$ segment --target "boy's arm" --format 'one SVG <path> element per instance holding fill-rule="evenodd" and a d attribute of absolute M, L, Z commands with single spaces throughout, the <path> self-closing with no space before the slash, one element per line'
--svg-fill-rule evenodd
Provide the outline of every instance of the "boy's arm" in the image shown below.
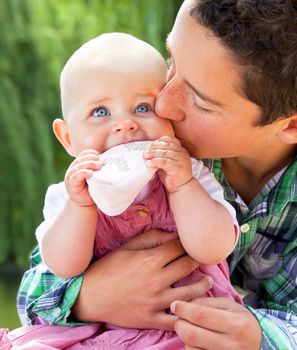
<path fill-rule="evenodd" d="M 262 349 L 285 349 L 292 350 L 297 348 L 297 294 L 296 281 L 297 253 L 297 249 L 291 249 L 283 258 L 283 262 L 282 266 L 277 273 L 263 282 L 267 294 L 261 309 L 255 309 L 248 306 L 248 308 L 258 320 L 262 329 Z"/>
<path fill-rule="evenodd" d="M 18 294 L 18 311 L 23 325 L 36 324 L 46 321 L 52 324 L 68 325 L 83 324 L 79 320 L 98 322 L 102 321 L 125 327 L 136 328 L 148 328 L 173 329 L 175 317 L 167 312 L 169 305 L 175 299 L 186 300 L 204 295 L 210 288 L 208 278 L 203 278 L 197 283 L 172 289 L 171 285 L 196 269 L 198 265 L 196 261 L 186 255 L 184 250 L 174 234 L 152 230 L 135 237 L 125 244 L 89 266 L 85 274 L 71 279 L 63 279 L 51 273 L 43 263 L 38 248 L 33 253 L 31 257 L 31 268 L 24 274 Z M 82 304 L 88 303 L 92 312 L 91 316 L 76 309 L 77 313 L 73 312 L 73 306 L 82 290 L 90 289 L 87 298 Z M 114 305 L 121 305 L 115 314 Z"/>
<path fill-rule="evenodd" d="M 276 310 L 262 309 L 258 310 L 248 307 L 248 308 L 254 315 L 257 319 L 261 327 L 262 333 L 262 337 L 261 350 L 280 350 L 278 349 L 295 350 L 297 347 L 297 316 L 288 312 L 280 312 Z"/>
<path fill-rule="evenodd" d="M 31 325 L 47 322 L 51 324 L 70 325 L 74 324 L 79 325 L 84 323 L 70 322 L 71 308 L 78 296 L 83 279 L 83 275 L 70 279 L 64 279 L 55 275 L 43 264 L 39 249 L 37 246 L 32 253 L 30 259 L 31 265 L 29 270 L 24 273 L 17 295 L 17 308 L 20 320 L 22 325 Z"/>

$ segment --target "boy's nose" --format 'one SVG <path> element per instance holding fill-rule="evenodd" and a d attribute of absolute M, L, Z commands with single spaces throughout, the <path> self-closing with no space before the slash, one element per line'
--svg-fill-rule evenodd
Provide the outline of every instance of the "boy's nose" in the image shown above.
<path fill-rule="evenodd" d="M 137 124 L 134 120 L 130 119 L 123 119 L 125 120 L 118 121 L 115 126 L 115 128 L 114 128 L 116 132 L 133 132 L 137 130 L 138 129 L 138 125 Z"/>
<path fill-rule="evenodd" d="M 184 119 L 185 115 L 183 109 L 183 98 L 181 88 L 174 78 L 168 82 L 158 96 L 155 104 L 155 108 L 156 114 L 160 117 L 173 120 L 174 121 L 180 121 Z"/>

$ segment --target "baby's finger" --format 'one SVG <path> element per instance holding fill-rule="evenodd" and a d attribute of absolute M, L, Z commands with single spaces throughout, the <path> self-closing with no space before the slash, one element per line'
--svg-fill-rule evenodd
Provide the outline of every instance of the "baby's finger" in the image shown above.
<path fill-rule="evenodd" d="M 152 168 L 162 169 L 165 171 L 166 171 L 171 168 L 172 168 L 176 165 L 178 165 L 178 162 L 175 160 L 170 159 L 166 158 L 153 158 L 146 161 L 146 163 L 147 167 Z"/>
<path fill-rule="evenodd" d="M 157 160 L 167 159 L 168 160 L 178 160 L 181 158 L 182 154 L 179 152 L 174 151 L 166 149 L 157 149 L 153 150 L 149 150 L 145 152 L 144 157 L 145 159 L 150 160 L 154 159 Z"/>
<path fill-rule="evenodd" d="M 144 159 L 148 160 L 146 161 L 152 160 L 156 166 L 161 166 L 162 168 L 168 166 L 183 166 L 186 164 L 191 164 L 190 158 L 187 153 L 181 150 L 182 151 L 156 149 L 154 150 L 149 150 L 145 151 L 144 155 Z"/>
<path fill-rule="evenodd" d="M 147 149 L 147 150 L 162 149 L 167 150 L 165 149 L 176 151 L 181 150 L 183 149 L 181 145 L 180 144 L 173 141 L 157 140 L 156 139 Z"/>
<path fill-rule="evenodd" d="M 105 163 L 101 160 L 97 160 L 88 160 L 83 162 L 79 162 L 73 163 L 71 165 L 68 169 L 65 175 L 65 179 L 67 179 L 71 177 L 74 174 L 82 170 L 99 170 L 104 164 Z"/>
<path fill-rule="evenodd" d="M 71 171 L 77 167 L 78 166 L 80 167 L 78 168 L 83 168 L 82 163 L 90 161 L 95 162 L 101 161 L 102 163 L 102 159 L 100 159 L 100 156 L 101 155 L 92 153 L 93 154 L 81 155 L 79 156 L 75 159 L 72 162 L 69 166 L 68 170 Z"/>
<path fill-rule="evenodd" d="M 79 186 L 80 185 L 84 185 L 86 180 L 90 178 L 93 174 L 93 170 L 89 169 L 82 169 L 70 175 L 67 180 L 68 180 L 69 183 L 75 184 Z"/>
<path fill-rule="evenodd" d="M 101 160 L 97 160 L 99 159 L 95 160 L 87 160 L 77 164 L 73 165 L 73 168 L 77 171 L 81 169 L 85 169 L 96 170 L 100 169 L 104 164 L 105 163 Z"/>
<path fill-rule="evenodd" d="M 82 155 L 77 157 L 71 164 L 70 166 L 75 166 L 81 163 L 88 161 L 99 161 L 97 160 L 103 161 L 99 154 L 87 154 L 86 155 Z"/>
<path fill-rule="evenodd" d="M 180 145 L 181 145 L 181 142 L 175 137 L 165 136 L 160 137 L 158 140 L 155 141 L 161 141 L 169 143 L 174 143 Z"/>
<path fill-rule="evenodd" d="M 144 155 L 143 155 L 145 159 L 160 158 L 166 158 L 174 160 L 189 157 L 188 153 L 180 144 L 173 142 L 169 141 L 171 142 L 161 141 L 157 140 L 152 144 L 144 151 Z"/>
<path fill-rule="evenodd" d="M 80 157 L 86 155 L 90 155 L 92 154 L 97 155 L 101 154 L 99 152 L 93 149 L 88 149 L 83 151 L 80 153 L 79 153 L 78 157 Z"/>

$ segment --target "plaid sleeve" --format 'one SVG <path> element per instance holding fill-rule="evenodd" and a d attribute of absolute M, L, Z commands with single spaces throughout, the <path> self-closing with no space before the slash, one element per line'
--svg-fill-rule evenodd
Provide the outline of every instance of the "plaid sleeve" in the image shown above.
<path fill-rule="evenodd" d="M 289 315 L 284 312 L 276 312 L 277 316 L 272 315 L 274 312 L 270 310 L 259 309 L 255 310 L 250 307 L 247 307 L 254 315 L 258 320 L 262 329 L 262 341 L 261 350 L 293 350 L 297 349 L 297 317 Z"/>
<path fill-rule="evenodd" d="M 21 282 L 17 297 L 17 308 L 22 325 L 34 325 L 39 318 L 45 320 L 51 324 L 68 325 L 79 325 L 83 323 L 76 323 L 68 319 L 71 313 L 71 309 L 79 293 L 83 278 L 83 274 L 72 279 L 64 279 L 51 273 L 42 262 L 38 247 L 32 252 L 31 259 L 31 265 L 29 270 L 25 272 Z"/>
<path fill-rule="evenodd" d="M 295 248 L 291 252 L 284 257 L 284 262 L 282 268 L 271 278 L 264 282 L 265 288 L 268 294 L 264 305 L 265 309 L 258 309 L 256 310 L 249 307 L 248 308 L 255 316 L 258 320 L 262 329 L 262 350 L 277 350 L 282 349 L 289 350 L 297 349 L 297 290 L 296 286 L 297 270 L 297 253 Z"/>

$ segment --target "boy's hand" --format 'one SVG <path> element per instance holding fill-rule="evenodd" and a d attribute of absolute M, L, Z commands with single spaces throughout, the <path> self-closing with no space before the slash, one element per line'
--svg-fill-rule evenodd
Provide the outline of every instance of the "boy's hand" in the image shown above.
<path fill-rule="evenodd" d="M 175 331 L 184 343 L 186 344 L 185 349 L 201 349 L 210 350 L 214 349 L 227 350 L 235 349 L 250 350 L 259 350 L 261 347 L 261 329 L 258 321 L 252 313 L 243 306 L 230 299 L 221 297 L 213 298 L 207 298 L 203 297 L 190 302 L 180 301 L 176 301 L 171 305 L 171 309 L 178 318 L 175 324 Z"/>
<path fill-rule="evenodd" d="M 148 160 L 146 165 L 149 167 L 162 169 L 158 172 L 161 180 L 169 192 L 175 192 L 182 186 L 189 182 L 193 178 L 191 160 L 189 155 L 185 148 L 183 148 L 179 140 L 174 137 L 164 136 L 153 142 L 150 146 L 144 153 L 144 158 Z"/>
<path fill-rule="evenodd" d="M 90 206 L 95 204 L 89 194 L 87 185 L 86 180 L 92 176 L 94 170 L 98 170 L 104 165 L 104 161 L 100 160 L 100 156 L 98 152 L 94 150 L 85 150 L 80 153 L 77 157 L 70 165 L 66 172 L 64 180 L 65 184 L 70 200 L 75 202 L 82 206 Z"/>
<path fill-rule="evenodd" d="M 210 281 L 205 277 L 194 284 L 172 288 L 172 284 L 188 275 L 198 267 L 198 263 L 186 254 L 180 242 L 175 234 L 165 232 L 153 229 L 135 237 L 119 248 L 114 250 L 89 266 L 85 273 L 79 295 L 72 309 L 73 317 L 79 321 L 92 322 L 107 322 L 122 327 L 146 329 L 150 328 L 157 329 L 173 330 L 177 317 L 167 312 L 169 305 L 176 299 L 191 300 L 205 294 L 210 288 Z M 115 304 L 117 307 L 115 312 Z"/>

